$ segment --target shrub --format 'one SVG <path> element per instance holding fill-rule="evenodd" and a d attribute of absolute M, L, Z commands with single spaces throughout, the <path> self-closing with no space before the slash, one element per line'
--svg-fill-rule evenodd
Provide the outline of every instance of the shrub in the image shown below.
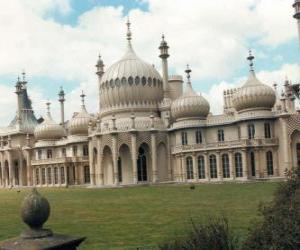
<path fill-rule="evenodd" d="M 221 250 L 219 249 L 228 250 L 232 250 L 237 249 L 237 240 L 230 231 L 227 219 L 223 217 L 223 218 L 214 219 L 210 219 L 208 223 L 204 224 L 196 224 L 192 221 L 193 230 L 186 237 L 182 239 L 176 239 L 172 242 L 166 243 L 160 246 L 159 249 L 164 250 L 210 250 Z"/>
<path fill-rule="evenodd" d="M 262 223 L 257 224 L 251 232 L 244 245 L 244 249 L 300 249 L 300 168 L 291 170 L 287 174 L 287 182 L 281 184 L 275 194 L 274 200 L 269 205 L 261 205 L 260 210 L 263 216 L 263 220 Z"/>

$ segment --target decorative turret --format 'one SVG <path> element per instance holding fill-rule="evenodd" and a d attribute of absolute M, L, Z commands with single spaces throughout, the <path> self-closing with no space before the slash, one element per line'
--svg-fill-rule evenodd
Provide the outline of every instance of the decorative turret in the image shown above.
<path fill-rule="evenodd" d="M 191 70 L 187 64 L 187 69 L 185 70 L 187 77 L 187 81 L 186 88 L 184 94 L 173 102 L 171 108 L 171 112 L 172 116 L 175 120 L 190 119 L 206 119 L 207 115 L 209 114 L 210 106 L 208 102 L 203 96 L 199 95 L 193 90 L 192 85 L 190 80 L 191 76 L 190 77 Z"/>
<path fill-rule="evenodd" d="M 167 59 L 169 56 L 168 51 L 169 47 L 165 39 L 164 35 L 162 35 L 162 40 L 159 47 L 160 53 L 159 57 L 162 59 L 162 64 L 163 80 L 164 98 L 169 98 L 169 91 L 168 74 L 168 63 Z"/>
<path fill-rule="evenodd" d="M 250 67 L 248 80 L 246 82 L 236 93 L 233 99 L 233 104 L 235 109 L 239 112 L 254 110 L 271 110 L 275 103 L 276 99 L 276 95 L 274 90 L 270 87 L 264 84 L 257 79 L 255 74 L 254 67 L 254 62 L 253 64 L 254 57 L 252 54 L 251 49 L 247 58 Z"/>
<path fill-rule="evenodd" d="M 294 10 L 295 8 L 295 13 L 293 17 L 296 19 L 297 19 L 298 30 L 299 36 L 299 42 L 300 40 L 300 0 L 295 0 L 294 5 L 293 3 Z"/>
<path fill-rule="evenodd" d="M 61 126 L 65 127 L 65 122 L 64 107 L 65 97 L 65 93 L 62 87 L 61 86 L 59 93 L 58 92 L 59 99 L 58 99 L 60 103 L 61 113 L 61 124 L 60 124 Z"/>
<path fill-rule="evenodd" d="M 95 66 L 97 70 L 96 73 L 98 76 L 100 80 L 101 78 L 104 73 L 104 66 L 105 66 L 102 59 L 100 54 L 99 53 L 97 64 Z"/>

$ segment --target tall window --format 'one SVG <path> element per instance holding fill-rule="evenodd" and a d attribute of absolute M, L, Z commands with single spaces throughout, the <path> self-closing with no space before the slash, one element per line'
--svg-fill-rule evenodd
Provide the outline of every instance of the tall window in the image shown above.
<path fill-rule="evenodd" d="M 205 163 L 204 156 L 199 156 L 198 159 L 198 169 L 199 179 L 205 179 Z"/>
<path fill-rule="evenodd" d="M 223 142 L 224 140 L 224 130 L 223 129 L 219 129 L 218 132 L 218 140 L 219 142 Z"/>
<path fill-rule="evenodd" d="M 86 183 L 90 183 L 90 170 L 89 166 L 84 166 L 84 182 Z"/>
<path fill-rule="evenodd" d="M 51 159 L 52 157 L 52 151 L 53 150 L 49 149 L 47 151 L 47 159 Z"/>
<path fill-rule="evenodd" d="M 118 176 L 119 182 L 122 182 L 122 161 L 120 156 L 118 159 Z"/>
<path fill-rule="evenodd" d="M 230 174 L 229 159 L 228 154 L 223 154 L 222 157 L 222 164 L 223 174 L 223 178 L 230 178 Z"/>
<path fill-rule="evenodd" d="M 77 146 L 73 146 L 72 148 L 73 152 L 73 156 L 77 156 Z"/>
<path fill-rule="evenodd" d="M 188 143 L 187 136 L 187 132 L 186 131 L 182 131 L 181 134 L 182 145 L 187 145 Z"/>
<path fill-rule="evenodd" d="M 146 181 L 148 180 L 147 161 L 146 152 L 144 148 L 142 147 L 140 147 L 139 150 L 139 154 L 137 162 L 138 177 L 138 181 Z"/>
<path fill-rule="evenodd" d="M 65 176 L 64 167 L 59 168 L 61 169 L 61 183 L 64 184 L 65 182 Z"/>
<path fill-rule="evenodd" d="M 62 148 L 62 157 L 66 157 L 66 148 Z"/>
<path fill-rule="evenodd" d="M 42 185 L 44 185 L 46 181 L 45 173 L 46 174 L 45 168 L 42 168 Z"/>
<path fill-rule="evenodd" d="M 266 155 L 267 171 L 268 175 L 272 175 L 274 174 L 273 165 L 273 156 L 271 151 L 268 151 L 266 154 Z"/>
<path fill-rule="evenodd" d="M 47 168 L 47 183 L 50 184 L 52 183 L 51 169 L 52 168 Z"/>
<path fill-rule="evenodd" d="M 202 142 L 202 134 L 200 129 L 197 129 L 195 133 L 196 141 L 197 144 L 201 144 Z"/>
<path fill-rule="evenodd" d="M 217 178 L 217 168 L 216 157 L 215 155 L 211 155 L 209 156 L 210 166 L 210 177 L 213 178 Z"/>
<path fill-rule="evenodd" d="M 54 169 L 54 184 L 58 184 L 58 170 L 56 166 Z"/>
<path fill-rule="evenodd" d="M 254 178 L 256 174 L 255 171 L 256 173 L 255 158 L 255 154 L 252 150 L 252 152 L 250 152 L 250 160 L 251 170 L 251 174 Z"/>
<path fill-rule="evenodd" d="M 248 124 L 248 139 L 253 139 L 255 136 L 255 128 L 254 124 Z"/>
<path fill-rule="evenodd" d="M 236 153 L 235 156 L 235 165 L 236 173 L 236 177 L 243 177 L 243 170 L 242 161 L 242 157 L 241 153 Z"/>
<path fill-rule="evenodd" d="M 40 148 L 38 151 L 38 159 L 41 160 L 42 158 L 42 150 Z"/>
<path fill-rule="evenodd" d="M 89 150 L 88 145 L 83 145 L 83 156 L 88 156 L 89 154 Z"/>
<path fill-rule="evenodd" d="M 37 168 L 35 172 L 36 176 L 36 185 L 39 185 L 40 184 L 40 180 L 39 169 Z"/>
<path fill-rule="evenodd" d="M 271 128 L 270 123 L 266 123 L 265 122 L 264 127 L 265 138 L 271 138 Z"/>
<path fill-rule="evenodd" d="M 186 160 L 186 170 L 187 178 L 188 180 L 193 179 L 194 179 L 193 172 L 193 162 L 192 157 L 187 157 Z"/>

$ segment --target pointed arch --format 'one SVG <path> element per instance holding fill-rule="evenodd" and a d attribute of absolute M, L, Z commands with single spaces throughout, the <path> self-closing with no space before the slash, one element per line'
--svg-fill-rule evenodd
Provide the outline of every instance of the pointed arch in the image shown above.
<path fill-rule="evenodd" d="M 109 146 L 105 146 L 103 149 L 103 164 L 103 173 L 104 185 L 111 185 L 114 183 L 113 180 L 113 164 L 112 151 L 110 147 Z"/>
<path fill-rule="evenodd" d="M 130 148 L 127 144 L 122 144 L 119 148 L 118 167 L 118 176 L 120 184 L 132 184 L 133 182 L 133 172 L 131 155 Z"/>

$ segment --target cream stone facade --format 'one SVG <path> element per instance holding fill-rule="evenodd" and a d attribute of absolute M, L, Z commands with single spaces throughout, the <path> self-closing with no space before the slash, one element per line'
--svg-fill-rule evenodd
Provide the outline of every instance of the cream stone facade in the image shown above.
<path fill-rule="evenodd" d="M 295 108 L 295 88 L 288 80 L 284 81 L 282 94 L 278 94 L 276 87 L 272 88 L 262 82 L 256 77 L 253 63 L 254 57 L 250 52 L 248 59 L 250 63 L 249 75 L 247 80 L 240 88 L 224 90 L 224 110 L 222 115 L 214 115 L 210 113 L 210 103 L 201 95 L 193 90 L 191 78 L 191 69 L 187 66 L 185 88 L 182 75 L 168 75 L 168 45 L 163 36 L 159 48 L 162 65 L 162 76 L 155 68 L 138 57 L 133 48 L 129 21 L 127 21 L 127 48 L 123 57 L 106 70 L 100 56 L 96 66 L 99 83 L 94 89 L 99 91 L 99 113 L 92 115 L 86 110 L 83 92 L 81 109 L 73 115 L 71 120 L 65 121 L 64 105 L 65 99 L 65 92 L 60 89 L 59 98 L 61 113 L 61 123 L 55 122 L 51 116 L 50 103 L 47 103 L 47 113 L 43 119 L 36 119 L 27 90 L 25 75 L 16 82 L 16 90 L 18 107 L 16 116 L 9 126 L 0 130 L 0 183 L 1 187 L 24 186 L 64 186 L 69 185 L 106 186 L 133 185 L 149 183 L 188 182 L 250 181 L 255 180 L 285 178 L 285 171 L 300 164 L 300 114 Z"/>

